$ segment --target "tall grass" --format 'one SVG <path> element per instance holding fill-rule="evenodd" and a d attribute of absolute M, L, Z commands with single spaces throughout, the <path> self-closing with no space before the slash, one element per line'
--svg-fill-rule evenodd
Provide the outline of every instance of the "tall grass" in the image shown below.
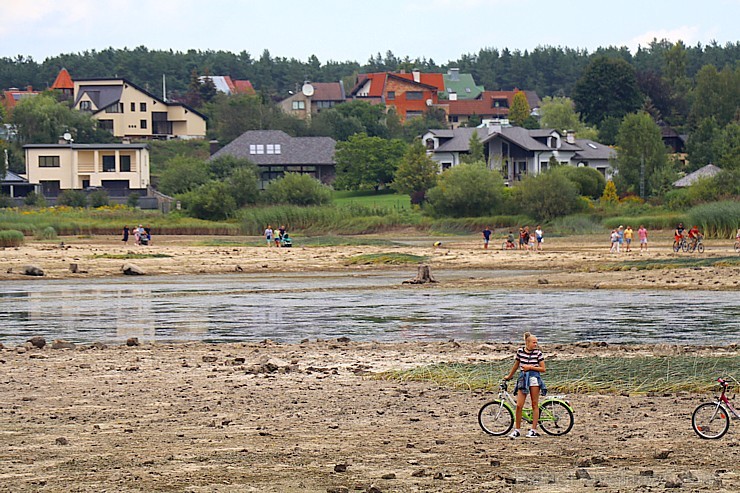
<path fill-rule="evenodd" d="M 636 228 L 643 224 L 647 229 L 658 230 L 674 229 L 679 222 L 687 223 L 686 214 L 672 212 L 660 214 L 637 216 L 617 216 L 604 218 L 603 222 L 604 226 L 610 229 L 614 229 L 621 225 L 626 227 L 628 225 Z"/>
<path fill-rule="evenodd" d="M 704 204 L 692 208 L 687 212 L 688 220 L 686 225 L 698 225 L 701 231 L 708 237 L 723 238 L 733 238 L 740 227 L 740 202 L 734 201 L 724 201 Z"/>
<path fill-rule="evenodd" d="M 628 358 L 620 357 L 592 357 L 564 360 L 559 359 L 548 361 L 546 379 L 548 390 L 556 392 L 594 392 L 605 393 L 640 392 L 708 391 L 713 388 L 717 377 L 727 375 L 730 370 L 740 368 L 740 356 L 706 357 L 681 355 L 677 356 Z M 443 386 L 466 389 L 495 389 L 502 378 L 511 368 L 510 359 L 493 363 L 477 364 L 441 364 L 400 371 L 388 371 L 377 376 L 382 379 L 405 381 L 431 381 Z"/>
<path fill-rule="evenodd" d="M 0 247 L 17 247 L 22 245 L 24 241 L 24 236 L 21 231 L 13 230 L 4 230 L 0 232 Z"/>
<path fill-rule="evenodd" d="M 537 223 L 531 218 L 525 215 L 499 215 L 497 216 L 490 216 L 466 218 L 452 218 L 436 219 L 429 223 L 429 229 L 439 233 L 456 234 L 475 232 L 482 231 L 485 227 L 496 228 L 517 228 L 524 225 L 535 226 Z"/>
<path fill-rule="evenodd" d="M 601 221 L 598 217 L 591 215 L 578 214 L 557 218 L 551 222 L 550 227 L 552 234 L 564 236 L 567 235 L 577 235 L 603 233 L 605 229 Z"/>

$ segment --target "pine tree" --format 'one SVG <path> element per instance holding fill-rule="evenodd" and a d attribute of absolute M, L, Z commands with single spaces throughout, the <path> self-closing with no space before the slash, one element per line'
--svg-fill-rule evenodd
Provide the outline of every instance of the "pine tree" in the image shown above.
<path fill-rule="evenodd" d="M 609 180 L 606 185 L 603 193 L 600 199 L 600 202 L 606 204 L 616 204 L 618 201 L 618 199 L 616 187 L 613 181 Z"/>
<path fill-rule="evenodd" d="M 524 92 L 520 91 L 514 95 L 512 105 L 509 111 L 509 120 L 512 125 L 517 126 L 523 126 L 530 115 L 531 111 Z"/>

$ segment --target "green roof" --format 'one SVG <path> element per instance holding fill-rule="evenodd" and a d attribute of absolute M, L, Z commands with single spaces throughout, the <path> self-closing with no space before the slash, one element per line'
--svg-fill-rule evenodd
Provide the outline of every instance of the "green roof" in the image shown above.
<path fill-rule="evenodd" d="M 476 85 L 472 75 L 459 73 L 453 78 L 453 74 L 443 74 L 443 76 L 445 87 L 445 91 L 439 93 L 440 99 L 448 99 L 448 95 L 451 91 L 457 93 L 458 100 L 462 100 L 475 99 L 485 90 L 483 86 Z"/>

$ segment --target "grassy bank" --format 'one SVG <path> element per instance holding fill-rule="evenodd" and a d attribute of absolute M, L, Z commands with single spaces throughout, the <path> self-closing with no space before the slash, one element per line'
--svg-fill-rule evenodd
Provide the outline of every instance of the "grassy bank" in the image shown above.
<path fill-rule="evenodd" d="M 716 378 L 740 368 L 740 356 L 716 357 L 682 356 L 665 357 L 637 357 L 633 358 L 611 357 L 592 357 L 567 360 L 554 359 L 547 362 L 546 384 L 550 392 L 624 393 L 663 392 L 689 391 L 696 392 L 709 391 L 716 387 Z M 420 367 L 409 370 L 385 372 L 377 377 L 382 379 L 404 381 L 431 381 L 441 386 L 472 390 L 480 389 L 497 390 L 501 379 L 511 369 L 512 359 L 498 362 L 483 364 L 443 364 Z"/>
<path fill-rule="evenodd" d="M 695 257 L 680 257 L 664 259 L 641 260 L 635 261 L 627 261 L 607 264 L 602 270 L 611 271 L 648 270 L 661 269 L 691 268 L 692 267 L 712 267 L 717 266 L 721 267 L 736 266 L 740 266 L 740 257 L 735 256 L 703 258 Z"/>

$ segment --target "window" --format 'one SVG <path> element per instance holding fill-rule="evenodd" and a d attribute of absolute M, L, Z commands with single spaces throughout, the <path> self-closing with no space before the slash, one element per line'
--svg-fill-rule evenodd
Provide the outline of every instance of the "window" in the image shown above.
<path fill-rule="evenodd" d="M 102 155 L 103 167 L 103 172 L 115 172 L 115 155 L 104 155 L 103 157 Z"/>
<path fill-rule="evenodd" d="M 429 150 L 434 150 L 434 140 L 430 138 L 431 139 L 427 139 L 425 143 L 426 145 L 426 149 Z"/>
<path fill-rule="evenodd" d="M 60 156 L 39 156 L 39 167 L 60 167 Z"/>
<path fill-rule="evenodd" d="M 293 101 L 292 104 L 292 109 L 295 110 L 305 110 L 305 101 Z"/>
<path fill-rule="evenodd" d="M 406 119 L 409 119 L 423 116 L 423 113 L 420 111 L 407 111 L 406 114 Z"/>
<path fill-rule="evenodd" d="M 135 112 L 136 110 L 136 104 L 135 102 L 131 102 L 130 105 L 130 110 L 131 112 Z"/>
<path fill-rule="evenodd" d="M 98 120 L 98 128 L 102 130 L 106 130 L 112 133 L 113 131 L 113 121 L 111 120 Z"/>
<path fill-rule="evenodd" d="M 409 91 L 407 92 L 406 93 L 406 100 L 422 100 L 423 98 L 423 93 L 420 91 Z"/>
<path fill-rule="evenodd" d="M 264 145 L 260 144 L 259 144 L 257 145 L 256 146 L 256 154 L 260 155 L 265 153 Z"/>
<path fill-rule="evenodd" d="M 275 144 L 274 147 L 275 154 L 281 154 L 281 144 Z"/>
<path fill-rule="evenodd" d="M 140 102 L 140 112 L 146 112 L 147 110 L 147 104 L 146 102 L 142 102 L 141 104 Z"/>
<path fill-rule="evenodd" d="M 456 123 L 460 120 L 459 119 L 458 115 L 453 115 L 449 117 L 449 120 L 454 123 Z"/>
<path fill-rule="evenodd" d="M 81 101 L 79 107 L 81 111 L 91 111 L 92 109 L 91 102 L 89 101 Z"/>
<path fill-rule="evenodd" d="M 148 127 L 148 121 L 146 120 L 140 120 L 140 128 L 143 129 L 147 129 Z"/>
<path fill-rule="evenodd" d="M 387 99 L 390 100 L 395 100 L 395 91 L 388 91 L 387 94 Z"/>
<path fill-rule="evenodd" d="M 120 155 L 120 171 L 123 172 L 130 172 L 131 170 L 131 156 L 126 155 L 122 155 L 121 157 Z"/>
<path fill-rule="evenodd" d="M 105 108 L 105 113 L 123 113 L 123 103 L 115 103 Z"/>
<path fill-rule="evenodd" d="M 274 145 L 272 144 L 267 144 L 266 147 L 266 154 L 274 154 Z"/>
<path fill-rule="evenodd" d="M 597 149 L 597 146 L 594 144 L 589 142 L 589 143 L 586 144 L 593 149 Z"/>
<path fill-rule="evenodd" d="M 249 149 L 249 153 L 253 155 L 254 154 L 256 154 L 256 145 L 252 144 L 250 144 Z"/>
<path fill-rule="evenodd" d="M 331 108 L 335 105 L 335 101 L 317 101 L 316 104 L 318 109 L 324 109 Z"/>
<path fill-rule="evenodd" d="M 471 93 L 471 89 L 468 87 L 465 88 L 466 93 Z"/>

